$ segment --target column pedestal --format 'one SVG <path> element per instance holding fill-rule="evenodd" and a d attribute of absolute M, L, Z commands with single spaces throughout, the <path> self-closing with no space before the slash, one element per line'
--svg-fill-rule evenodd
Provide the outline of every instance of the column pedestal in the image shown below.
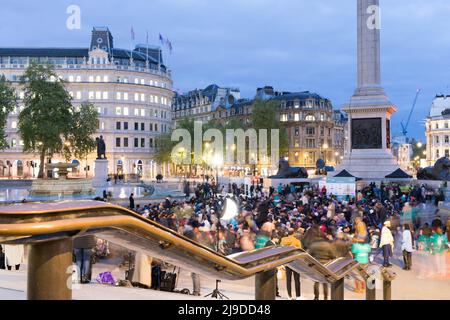
<path fill-rule="evenodd" d="M 255 300 L 276 300 L 276 274 L 273 269 L 268 271 L 262 272 L 255 275 Z"/>
<path fill-rule="evenodd" d="M 32 244 L 29 251 L 28 258 L 27 295 L 28 300 L 72 300 L 72 292 L 71 288 L 72 282 L 72 238 Z"/>
<path fill-rule="evenodd" d="M 331 284 L 331 300 L 344 300 L 344 278 L 341 279 Z"/>
<path fill-rule="evenodd" d="M 95 162 L 94 176 L 92 182 L 92 186 L 95 188 L 106 188 L 107 186 L 108 170 L 108 160 L 106 159 L 96 159 Z"/>

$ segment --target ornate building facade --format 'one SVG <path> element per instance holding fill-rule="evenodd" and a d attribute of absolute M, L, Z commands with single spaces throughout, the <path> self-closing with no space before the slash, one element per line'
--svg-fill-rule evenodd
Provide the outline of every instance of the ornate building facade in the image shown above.
<path fill-rule="evenodd" d="M 172 109 L 172 116 L 175 123 L 179 120 L 187 117 L 193 119 L 204 122 L 205 123 L 214 119 L 215 118 L 215 114 L 224 108 L 227 109 L 240 99 L 240 91 L 236 88 L 223 88 L 213 84 L 204 89 L 197 89 L 184 94 L 176 94 L 173 100 Z"/>
<path fill-rule="evenodd" d="M 257 89 L 255 97 L 251 99 L 240 99 L 230 91 L 226 91 L 219 99 L 215 95 L 215 105 L 209 102 L 202 105 L 200 101 L 212 101 L 204 99 L 207 95 L 198 90 L 192 91 L 185 95 L 174 99 L 173 112 L 173 118 L 178 119 L 190 117 L 204 121 L 218 121 L 224 123 L 232 119 L 236 119 L 244 125 L 251 125 L 252 106 L 255 99 L 279 101 L 280 105 L 279 119 L 287 129 L 289 141 L 289 149 L 286 156 L 292 166 L 303 166 L 311 169 L 316 167 L 316 160 L 321 159 L 326 161 L 327 165 L 335 166 L 339 164 L 343 157 L 347 139 L 347 116 L 339 110 L 334 110 L 331 101 L 317 94 L 308 91 L 302 92 L 276 92 L 270 85 Z M 201 113 L 192 110 L 196 109 L 203 111 Z M 213 85 L 204 90 L 216 86 Z"/>
<path fill-rule="evenodd" d="M 109 163 L 109 174 L 132 175 L 151 179 L 158 173 L 165 173 L 168 167 L 159 168 L 153 159 L 156 136 L 171 131 L 171 106 L 173 97 L 171 71 L 164 65 L 161 49 L 155 46 L 137 45 L 133 51 L 114 48 L 112 35 L 107 27 L 93 28 L 90 46 L 86 48 L 0 48 L 0 73 L 13 83 L 19 98 L 19 108 L 9 116 L 6 128 L 7 137 L 10 148 L 0 152 L 0 176 L 12 176 L 19 177 L 36 176 L 37 172 L 31 164 L 39 165 L 39 156 L 34 154 L 26 154 L 22 152 L 22 141 L 17 129 L 18 125 L 18 115 L 23 107 L 22 100 L 24 93 L 19 82 L 21 76 L 32 61 L 39 63 L 48 63 L 53 65 L 58 76 L 66 82 L 66 89 L 72 97 L 75 106 L 87 100 L 98 108 L 99 126 L 96 135 L 103 135 L 106 145 L 106 153 Z M 87 168 L 88 175 L 92 177 L 95 155 L 93 154 L 86 159 L 75 159 L 71 161 L 80 163 L 79 174 L 84 175 Z M 53 161 L 60 161 L 56 155 Z"/>
<path fill-rule="evenodd" d="M 327 165 L 334 166 L 339 164 L 344 154 L 346 118 L 341 112 L 334 110 L 331 101 L 317 94 L 307 91 L 303 92 L 289 93 L 284 93 L 273 98 L 281 102 L 280 117 L 280 121 L 285 123 L 288 132 L 289 142 L 289 147 L 288 156 L 290 164 L 294 166 L 302 166 L 308 168 L 315 168 L 317 160 L 323 159 Z"/>
<path fill-rule="evenodd" d="M 428 167 L 434 165 L 437 160 L 443 157 L 450 157 L 450 95 L 437 95 L 433 101 L 431 106 L 429 115 L 426 121 L 427 158 L 426 158 Z"/>

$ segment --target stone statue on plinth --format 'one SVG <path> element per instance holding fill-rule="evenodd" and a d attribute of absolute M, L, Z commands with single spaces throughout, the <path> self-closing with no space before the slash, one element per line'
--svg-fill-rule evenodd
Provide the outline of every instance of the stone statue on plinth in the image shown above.
<path fill-rule="evenodd" d="M 417 174 L 417 178 L 421 180 L 433 180 L 450 181 L 450 160 L 446 157 L 444 157 L 437 160 L 434 166 L 421 169 L 418 170 Z"/>
<path fill-rule="evenodd" d="M 100 135 L 101 136 L 96 138 L 97 150 L 97 159 L 107 159 L 106 156 L 106 145 L 103 139 L 103 137 L 104 136 Z"/>
<path fill-rule="evenodd" d="M 288 161 L 284 159 L 280 159 L 278 171 L 276 175 L 268 177 L 271 179 L 281 179 L 304 178 L 308 178 L 308 174 L 306 168 L 302 167 L 292 167 L 290 166 Z"/>

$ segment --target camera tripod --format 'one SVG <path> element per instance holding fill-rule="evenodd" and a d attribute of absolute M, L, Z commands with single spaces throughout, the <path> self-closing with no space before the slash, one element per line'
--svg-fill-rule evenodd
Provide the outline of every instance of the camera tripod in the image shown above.
<path fill-rule="evenodd" d="M 221 280 L 216 280 L 216 288 L 210 293 L 205 296 L 205 297 L 209 297 L 209 296 L 216 299 L 224 300 L 225 297 L 228 301 L 230 299 L 227 296 L 220 292 L 219 288 L 218 287 L 219 282 L 221 282 Z"/>

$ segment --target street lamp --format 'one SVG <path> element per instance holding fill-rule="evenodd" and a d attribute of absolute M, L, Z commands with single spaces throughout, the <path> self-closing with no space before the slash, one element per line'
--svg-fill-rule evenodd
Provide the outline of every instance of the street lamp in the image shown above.
<path fill-rule="evenodd" d="M 215 154 L 212 160 L 213 160 L 213 164 L 216 168 L 216 184 L 218 187 L 218 176 L 219 168 L 221 165 L 222 164 L 222 160 L 220 154 Z"/>
<path fill-rule="evenodd" d="M 416 145 L 418 148 L 422 148 L 423 145 L 422 142 L 419 141 Z"/>
<path fill-rule="evenodd" d="M 324 154 L 323 153 L 324 157 L 324 161 L 326 165 L 326 155 L 328 147 L 328 144 L 324 143 L 326 144 L 323 144 Z"/>

